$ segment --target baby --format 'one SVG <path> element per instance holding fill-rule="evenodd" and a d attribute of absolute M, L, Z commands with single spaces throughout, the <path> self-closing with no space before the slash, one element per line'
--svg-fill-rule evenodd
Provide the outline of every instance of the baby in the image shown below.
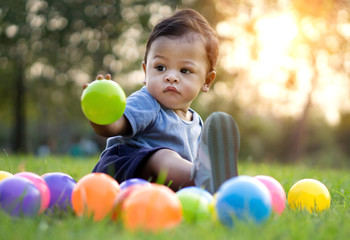
<path fill-rule="evenodd" d="M 215 32 L 202 15 L 193 10 L 187 9 L 178 11 L 172 16 L 163 20 L 156 25 L 149 37 L 144 58 L 142 65 L 145 75 L 143 87 L 128 97 L 125 111 L 122 117 L 114 123 L 107 125 L 98 125 L 90 122 L 95 132 L 100 135 L 108 138 L 106 147 L 93 171 L 106 173 L 114 177 L 119 183 L 130 178 L 141 178 L 155 182 L 161 173 L 165 173 L 166 179 L 164 183 L 175 191 L 182 187 L 195 185 L 204 188 L 212 193 L 216 192 L 222 182 L 237 175 L 237 159 L 240 141 L 239 130 L 233 118 L 226 113 L 216 112 L 209 116 L 204 125 L 199 114 L 189 107 L 200 92 L 208 92 L 216 77 L 215 67 L 218 56 L 218 39 Z M 105 78 L 112 79 L 108 73 Z M 99 74 L 98 79 L 104 78 Z"/>

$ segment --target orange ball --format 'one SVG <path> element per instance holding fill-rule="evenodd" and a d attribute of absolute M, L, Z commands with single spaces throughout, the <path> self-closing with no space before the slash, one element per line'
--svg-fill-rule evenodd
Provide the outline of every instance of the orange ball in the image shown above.
<path fill-rule="evenodd" d="M 131 194 L 134 190 L 141 188 L 147 187 L 149 184 L 145 185 L 133 185 L 123 189 L 122 187 L 121 190 L 115 200 L 114 205 L 112 212 L 111 218 L 115 221 L 119 220 L 121 214 L 123 210 L 123 206 L 126 200 Z"/>
<path fill-rule="evenodd" d="M 102 173 L 92 173 L 85 176 L 79 180 L 73 190 L 72 195 L 72 203 L 73 209 L 78 216 L 82 216 L 84 215 L 90 217 L 92 216 L 95 221 L 101 220 L 111 213 L 116 198 L 120 190 L 120 187 L 117 181 L 110 176 L 106 174 Z"/>
<path fill-rule="evenodd" d="M 135 189 L 125 201 L 123 205 L 122 219 L 125 226 L 128 230 L 142 230 L 154 232 L 166 229 L 171 229 L 180 223 L 182 219 L 182 212 L 181 203 L 176 194 L 169 188 L 163 185 L 156 184 L 152 184 L 149 186 L 142 188 Z"/>

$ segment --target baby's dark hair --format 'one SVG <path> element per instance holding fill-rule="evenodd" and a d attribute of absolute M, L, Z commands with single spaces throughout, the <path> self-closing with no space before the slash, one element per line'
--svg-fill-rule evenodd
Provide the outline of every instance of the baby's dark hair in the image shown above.
<path fill-rule="evenodd" d="M 147 56 L 149 51 L 152 44 L 157 38 L 162 36 L 175 37 L 180 37 L 190 33 L 198 33 L 203 39 L 205 46 L 209 63 L 209 71 L 214 70 L 217 60 L 219 51 L 219 47 L 218 38 L 216 33 L 211 27 L 207 21 L 202 15 L 195 11 L 190 9 L 186 9 L 178 11 L 172 16 L 165 19 L 158 23 L 153 29 L 148 39 L 146 46 L 146 50 L 144 58 L 145 64 L 147 61 Z"/>

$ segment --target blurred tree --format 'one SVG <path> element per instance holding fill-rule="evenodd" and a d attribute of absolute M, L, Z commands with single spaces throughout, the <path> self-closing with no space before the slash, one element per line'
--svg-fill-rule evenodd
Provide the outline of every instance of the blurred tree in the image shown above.
<path fill-rule="evenodd" d="M 70 136 L 90 129 L 81 112 L 79 100 L 83 84 L 92 81 L 97 74 L 110 72 L 129 94 L 137 84 L 142 82 L 140 72 L 144 49 L 144 44 L 152 27 L 162 18 L 168 16 L 177 8 L 191 7 L 203 10 L 205 14 L 213 21 L 216 17 L 215 12 L 210 11 L 213 1 L 209 0 L 202 1 L 190 0 L 160 0 L 156 1 L 140 0 L 133 1 L 127 0 L 32 0 L 22 1 L 1 0 L 0 5 L 0 72 L 1 76 L 0 91 L 3 99 L 0 103 L 0 108 L 6 110 L 0 113 L 3 117 L 0 121 L 12 129 L 11 136 L 12 142 L 11 147 L 13 151 L 20 152 L 33 151 L 36 145 L 50 141 L 58 141 L 59 145 L 67 144 Z"/>
<path fill-rule="evenodd" d="M 307 46 L 306 53 L 309 57 L 308 61 L 312 69 L 310 80 L 311 86 L 305 102 L 304 109 L 300 117 L 292 129 L 292 135 L 289 142 L 290 149 L 288 154 L 289 160 L 295 160 L 304 152 L 303 136 L 306 132 L 308 115 L 312 106 L 315 93 L 320 86 L 320 79 L 326 63 L 336 74 L 350 73 L 348 68 L 344 63 L 349 53 L 349 43 L 347 37 L 348 33 L 344 33 L 341 29 L 344 21 L 348 22 L 350 18 L 344 19 L 344 14 L 350 14 L 350 3 L 346 1 L 337 1 L 315 0 L 311 1 L 306 4 L 298 0 L 293 0 L 294 7 L 298 13 L 299 21 L 299 26 L 301 26 L 301 31 L 296 40 L 298 44 Z M 310 31 L 314 31 L 312 34 Z"/>
<path fill-rule="evenodd" d="M 212 111 L 225 111 L 234 116 L 240 125 L 242 136 L 242 153 L 253 158 L 276 157 L 295 160 L 306 151 L 311 152 L 324 148 L 330 133 L 322 134 L 324 123 L 311 116 L 310 111 L 317 109 L 316 104 L 322 96 L 319 91 L 330 87 L 323 83 L 328 76 L 332 76 L 330 82 L 339 85 L 339 78 L 349 82 L 350 71 L 349 42 L 350 2 L 342 0 L 333 1 L 313 0 L 306 4 L 301 0 L 286 1 L 276 0 L 253 1 L 247 0 L 161 0 L 157 1 L 137 0 L 35 0 L 19 1 L 1 0 L 0 5 L 0 126 L 0 145 L 7 144 L 10 135 L 14 152 L 34 151 L 40 143 L 49 144 L 59 152 L 66 150 L 73 136 L 88 136 L 92 132 L 81 111 L 79 100 L 83 84 L 91 81 L 99 73 L 112 73 L 113 78 L 121 84 L 127 95 L 140 86 L 143 76 L 141 66 L 144 50 L 144 45 L 150 31 L 159 19 L 170 15 L 177 8 L 191 7 L 201 12 L 218 31 L 221 44 L 221 55 L 217 69 L 217 80 L 209 93 L 202 94 L 192 105 L 205 119 Z M 283 52 L 279 45 L 280 36 L 293 36 L 293 40 L 287 51 L 287 64 L 279 59 L 277 53 Z M 295 18 L 297 29 L 282 17 L 276 19 L 287 25 L 276 24 L 268 18 L 285 12 L 286 8 Z M 336 113 L 338 109 L 331 105 L 333 98 L 322 98 L 330 106 L 326 112 Z M 286 116 L 275 113 L 286 112 L 292 102 L 298 108 Z M 265 76 L 263 70 L 269 69 L 277 63 L 271 74 Z M 344 84 L 344 92 L 349 95 L 350 84 Z M 269 49 L 265 50 L 266 38 L 270 42 Z M 262 21 L 266 28 L 260 29 Z M 277 82 L 271 82 L 276 75 Z"/>
<path fill-rule="evenodd" d="M 341 120 L 336 129 L 336 137 L 338 144 L 343 152 L 349 157 L 350 155 L 350 147 L 349 149 L 350 143 L 350 112 L 346 112 L 348 113 L 343 113 L 341 116 Z"/>
<path fill-rule="evenodd" d="M 239 106 L 242 117 L 252 112 L 260 114 L 264 117 L 270 114 L 274 116 L 293 116 L 295 120 L 286 133 L 289 137 L 283 142 L 288 148 L 283 158 L 295 161 L 307 150 L 308 133 L 313 131 L 308 129 L 308 123 L 311 109 L 320 109 L 327 118 L 335 121 L 340 111 L 347 108 L 348 104 L 341 104 L 343 100 L 348 102 L 350 69 L 349 64 L 350 49 L 349 40 L 350 1 L 336 1 L 318 0 L 305 2 L 301 0 L 285 1 L 272 0 L 258 1 L 235 1 L 217 0 L 216 10 L 226 16 L 224 21 L 218 23 L 217 27 L 221 40 L 221 45 L 223 56 L 222 65 L 226 73 L 233 77 L 224 78 L 222 84 L 213 86 L 217 96 L 225 96 L 229 101 L 216 101 L 223 108 L 228 108 L 235 101 Z M 342 92 L 333 92 L 332 84 L 336 85 Z M 326 96 L 333 93 L 332 97 Z"/>

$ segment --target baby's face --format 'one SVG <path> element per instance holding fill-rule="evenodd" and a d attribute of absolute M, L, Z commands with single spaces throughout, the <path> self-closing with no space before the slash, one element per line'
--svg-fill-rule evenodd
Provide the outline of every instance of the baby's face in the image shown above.
<path fill-rule="evenodd" d="M 208 73 L 208 63 L 207 56 L 203 41 L 199 39 L 195 40 L 189 40 L 186 38 L 171 38 L 163 36 L 156 39 L 152 44 L 148 53 L 147 62 L 143 64 L 145 75 L 145 83 L 149 92 L 154 97 L 163 105 L 171 109 L 182 111 L 186 113 L 192 102 L 196 98 L 200 91 L 207 91 L 215 77 L 215 71 L 213 75 Z"/>

